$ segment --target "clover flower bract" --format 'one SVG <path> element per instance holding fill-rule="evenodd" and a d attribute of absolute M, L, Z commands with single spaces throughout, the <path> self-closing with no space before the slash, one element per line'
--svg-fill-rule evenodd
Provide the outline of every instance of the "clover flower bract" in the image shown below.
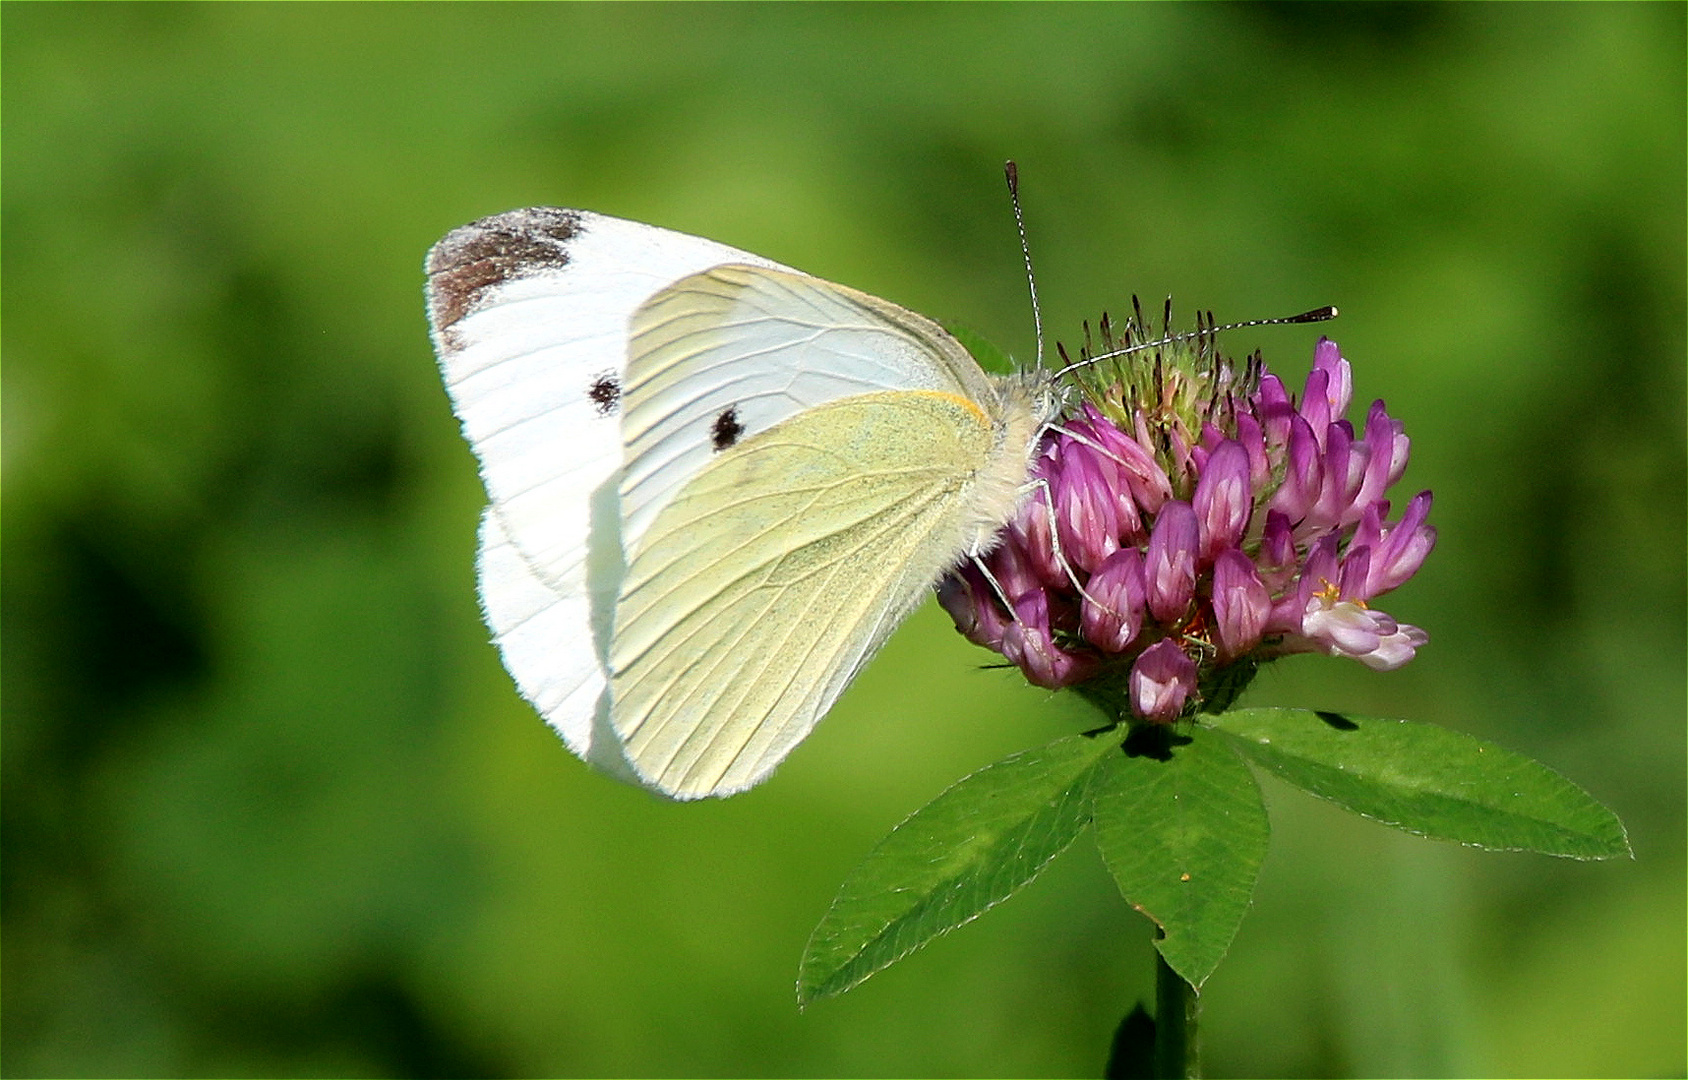
<path fill-rule="evenodd" d="M 1321 337 L 1299 402 L 1254 352 L 1240 367 L 1225 359 L 1205 330 L 1150 346 L 1140 311 L 1125 329 L 1121 356 L 1105 316 L 1099 362 L 1078 369 L 1080 404 L 1045 436 L 1033 466 L 1034 489 L 983 564 L 964 563 L 939 585 L 939 599 L 967 638 L 1002 654 L 1039 687 L 1072 687 L 1123 719 L 1167 723 L 1200 709 L 1226 709 L 1261 663 L 1291 653 L 1316 651 L 1355 659 L 1377 670 L 1392 670 L 1411 660 L 1428 635 L 1370 605 L 1413 576 L 1435 543 L 1428 490 L 1415 495 L 1394 522 L 1384 493 L 1406 470 L 1410 441 L 1379 400 L 1371 404 L 1360 433 L 1343 417 L 1351 401 L 1351 368 L 1334 342 Z M 1088 326 L 1081 360 L 1091 359 Z"/>

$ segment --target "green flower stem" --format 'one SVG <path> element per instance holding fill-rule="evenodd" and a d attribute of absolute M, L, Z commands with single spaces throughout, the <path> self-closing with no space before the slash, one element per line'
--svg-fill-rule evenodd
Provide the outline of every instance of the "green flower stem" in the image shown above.
<path fill-rule="evenodd" d="M 1157 950 L 1156 955 L 1156 999 L 1154 1054 L 1154 1076 L 1163 1080 L 1195 1080 L 1200 1077 L 1198 1042 L 1198 1001 L 1195 989 L 1171 968 Z"/>

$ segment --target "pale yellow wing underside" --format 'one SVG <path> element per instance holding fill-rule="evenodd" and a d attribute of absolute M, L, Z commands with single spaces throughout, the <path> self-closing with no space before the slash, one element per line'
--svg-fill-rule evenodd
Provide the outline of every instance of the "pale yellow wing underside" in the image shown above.
<path fill-rule="evenodd" d="M 614 723 L 634 767 L 654 786 L 681 799 L 728 794 L 761 781 L 810 730 L 898 623 L 965 548 L 978 474 L 1000 457 L 995 421 L 965 397 L 933 391 L 889 391 L 850 397 L 810 409 L 717 454 L 662 510 L 629 554 L 610 656 Z"/>
<path fill-rule="evenodd" d="M 627 372 L 622 398 L 625 463 L 620 486 L 623 542 L 633 548 L 666 502 L 716 456 L 712 433 L 720 416 L 729 408 L 743 438 L 752 437 L 799 413 L 836 400 L 874 392 L 927 390 L 959 394 L 993 413 L 1000 392 L 960 344 L 932 320 L 867 294 L 792 271 L 746 265 L 721 265 L 678 280 L 643 304 L 632 319 Z"/>

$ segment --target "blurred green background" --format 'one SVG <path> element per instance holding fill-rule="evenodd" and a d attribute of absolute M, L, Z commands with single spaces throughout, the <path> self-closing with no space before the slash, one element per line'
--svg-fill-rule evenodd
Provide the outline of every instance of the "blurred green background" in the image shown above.
<path fill-rule="evenodd" d="M 1596 865 L 1472 851 L 1402 836 L 1267 783 L 1276 834 L 1252 913 L 1203 998 L 1210 1075 L 1683 1075 L 1684 1065 L 1684 9 L 1683 5 L 137 6 L 4 7 L 4 1072 L 9 1075 L 1098 1075 L 1118 1017 L 1150 988 L 1150 926 L 1120 901 L 1086 840 L 1022 895 L 845 996 L 798 1013 L 792 989 L 801 948 L 843 877 L 882 833 L 966 771 L 1089 722 L 1084 705 L 1015 684 L 928 604 L 770 783 L 730 801 L 671 806 L 587 771 L 515 695 L 478 618 L 471 565 L 481 489 L 435 373 L 420 297 L 422 253 L 446 230 L 480 215 L 536 203 L 586 207 L 713 237 L 966 325 L 1026 356 L 1031 326 L 1000 163 L 1017 157 L 1050 335 L 1074 342 L 1081 319 L 1167 294 L 1228 321 L 1336 304 L 1360 404 L 1382 396 L 1415 440 L 1399 498 L 1432 487 L 1441 546 L 1387 610 L 1430 631 L 1433 643 L 1396 674 L 1305 656 L 1267 669 L 1247 700 L 1433 720 L 1530 754 L 1570 775 L 1627 821 L 1637 860 Z M 1317 331 L 1281 327 L 1232 336 L 1299 380 Z"/>

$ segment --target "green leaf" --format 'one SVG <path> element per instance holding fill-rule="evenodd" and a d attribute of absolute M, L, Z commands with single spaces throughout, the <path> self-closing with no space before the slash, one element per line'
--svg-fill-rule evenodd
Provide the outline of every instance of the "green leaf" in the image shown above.
<path fill-rule="evenodd" d="M 1524 850 L 1581 859 L 1611 858 L 1631 854 L 1624 827 L 1614 814 L 1560 774 L 1525 757 L 1435 725 L 1291 709 L 1246 709 L 1200 718 L 1200 723 L 1225 734 L 1247 759 L 1310 793 L 1367 817 L 1421 835 L 1494 850 Z"/>
<path fill-rule="evenodd" d="M 940 935 L 975 918 L 1028 882 L 1072 841 L 1089 821 L 1088 774 L 1099 759 L 1118 746 L 1118 734 L 1076 735 L 1004 759 L 961 780 L 902 823 L 875 847 L 848 879 L 810 939 L 799 971 L 798 996 L 801 1004 L 843 992 Z"/>
<path fill-rule="evenodd" d="M 1093 822 L 1102 857 L 1129 903 L 1160 926 L 1164 936 L 1155 944 L 1171 969 L 1198 990 L 1226 953 L 1247 910 L 1269 840 L 1269 823 L 1254 776 L 1225 740 L 1198 730 L 1194 738 L 1172 746 L 1162 755 L 1117 753 L 1109 756 L 1093 777 Z"/>
<path fill-rule="evenodd" d="M 984 370 L 1001 374 L 1009 373 L 1019 369 L 1012 358 L 994 344 L 970 327 L 962 324 L 946 323 L 945 328 L 971 355 Z"/>

